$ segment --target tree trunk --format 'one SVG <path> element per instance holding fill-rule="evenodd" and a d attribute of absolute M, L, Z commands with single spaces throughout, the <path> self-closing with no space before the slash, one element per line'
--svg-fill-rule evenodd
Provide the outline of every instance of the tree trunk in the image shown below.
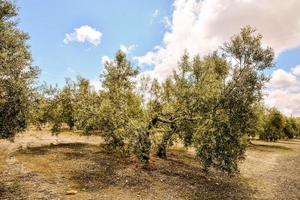
<path fill-rule="evenodd" d="M 158 146 L 157 150 L 156 155 L 160 158 L 166 159 L 167 157 L 167 148 L 172 137 L 176 129 L 175 125 L 172 124 L 171 126 L 172 130 L 165 133 L 164 134 L 162 140 L 158 145 Z"/>

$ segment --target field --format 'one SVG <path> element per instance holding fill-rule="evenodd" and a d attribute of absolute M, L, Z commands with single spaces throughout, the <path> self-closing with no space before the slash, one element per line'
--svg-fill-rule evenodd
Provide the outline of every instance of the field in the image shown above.
<path fill-rule="evenodd" d="M 63 133 L 58 136 L 52 136 L 48 131 L 31 131 L 18 136 L 14 143 L 6 141 L 0 141 L 0 199 L 137 199 L 296 199 L 300 197 L 300 140 L 280 141 L 276 143 L 270 143 L 254 140 L 248 148 L 245 161 L 241 163 L 241 170 L 240 175 L 232 177 L 225 176 L 215 171 L 210 171 L 207 175 L 202 171 L 199 163 L 194 159 L 193 150 L 187 150 L 179 146 L 173 147 L 168 154 L 168 159 L 162 160 L 152 156 L 149 169 L 142 169 L 138 161 L 133 157 L 126 157 L 125 159 L 118 154 L 108 152 L 104 149 L 101 137 L 91 136 L 81 136 L 71 133 Z"/>

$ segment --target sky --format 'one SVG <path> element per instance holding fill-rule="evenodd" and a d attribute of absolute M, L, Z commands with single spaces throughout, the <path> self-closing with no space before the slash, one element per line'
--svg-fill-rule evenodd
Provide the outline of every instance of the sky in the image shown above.
<path fill-rule="evenodd" d="M 15 0 L 19 8 L 20 28 L 29 34 L 31 38 L 28 42 L 31 47 L 34 63 L 42 70 L 39 80 L 54 84 L 63 85 L 66 77 L 75 79 L 78 75 L 90 79 L 92 84 L 99 88 L 99 76 L 103 69 L 103 62 L 112 58 L 118 49 L 125 51 L 133 64 L 139 66 L 142 73 L 156 78 L 163 79 L 171 73 L 185 49 L 192 55 L 198 54 L 205 56 L 230 39 L 232 35 L 238 33 L 241 27 L 248 25 L 256 27 L 257 31 L 263 34 L 263 46 L 270 46 L 274 49 L 276 56 L 275 62 L 276 66 L 268 72 L 272 78 L 266 87 L 264 99 L 267 106 L 275 106 L 287 115 L 300 116 L 300 0 L 201 0 L 112 0 L 108 1 L 102 0 L 45 0 L 41 1 L 35 0 Z"/>

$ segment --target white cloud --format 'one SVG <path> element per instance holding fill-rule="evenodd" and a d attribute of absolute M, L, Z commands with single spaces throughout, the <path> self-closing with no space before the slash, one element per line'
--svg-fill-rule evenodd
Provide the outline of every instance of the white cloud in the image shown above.
<path fill-rule="evenodd" d="M 76 70 L 72 67 L 67 67 L 67 72 L 70 74 L 77 74 Z"/>
<path fill-rule="evenodd" d="M 100 91 L 102 88 L 100 80 L 95 78 L 96 79 L 92 79 L 90 80 L 90 84 L 95 90 L 96 91 Z"/>
<path fill-rule="evenodd" d="M 149 51 L 151 52 L 149 52 L 145 55 L 141 57 L 135 57 L 132 59 L 136 60 L 141 64 L 151 64 L 153 61 L 154 55 L 155 57 L 155 52 Z M 161 48 L 157 46 L 155 46 L 158 48 Z"/>
<path fill-rule="evenodd" d="M 269 85 L 275 88 L 283 88 L 290 87 L 297 83 L 297 77 L 291 73 L 287 72 L 286 71 L 282 69 L 278 69 L 273 72 L 272 77 L 269 83 Z"/>
<path fill-rule="evenodd" d="M 297 66 L 293 68 L 292 67 L 292 72 L 295 76 L 296 75 L 300 76 L 300 65 Z"/>
<path fill-rule="evenodd" d="M 165 29 L 169 29 L 168 30 L 172 28 L 172 23 L 169 17 L 167 16 L 165 16 L 162 21 L 162 22 L 164 25 Z"/>
<path fill-rule="evenodd" d="M 127 46 L 123 45 L 120 45 L 120 50 L 127 54 L 128 54 L 134 50 L 134 49 L 138 46 L 134 44 L 132 45 Z"/>
<path fill-rule="evenodd" d="M 159 14 L 159 10 L 157 9 L 153 12 L 152 17 L 157 17 Z"/>
<path fill-rule="evenodd" d="M 294 71 L 295 67 L 290 71 L 286 71 L 282 69 L 279 69 L 273 72 L 270 82 L 268 85 L 267 90 L 267 94 L 264 98 L 267 106 L 271 107 L 275 106 L 276 107 L 287 115 L 300 116 L 300 74 L 296 75 L 295 75 Z"/>
<path fill-rule="evenodd" d="M 69 33 L 65 35 L 64 42 L 65 44 L 69 44 L 71 42 L 76 42 L 83 43 L 87 42 L 93 44 L 94 46 L 98 46 L 101 42 L 101 39 L 103 34 L 95 29 L 87 25 L 85 25 L 78 28 L 75 28 L 73 33 Z"/>
<path fill-rule="evenodd" d="M 157 8 L 152 14 L 150 22 L 150 24 L 154 24 L 153 23 L 156 17 L 158 17 L 159 13 L 159 11 Z"/>
<path fill-rule="evenodd" d="M 164 77 L 170 74 L 176 66 L 178 60 L 182 55 L 185 49 L 192 55 L 196 54 L 205 55 L 214 50 L 233 35 L 239 32 L 241 27 L 248 25 L 256 27 L 258 32 L 262 33 L 264 37 L 263 41 L 265 45 L 273 47 L 277 55 L 287 49 L 294 48 L 300 45 L 300 17 L 299 12 L 300 4 L 300 0 L 259 0 L 205 0 L 201 1 L 197 0 L 174 0 L 174 9 L 171 20 L 171 29 L 165 33 L 161 47 L 157 50 L 150 51 L 143 56 L 136 58 L 141 64 L 150 64 L 154 65 L 154 69 L 152 73 L 155 76 Z"/>

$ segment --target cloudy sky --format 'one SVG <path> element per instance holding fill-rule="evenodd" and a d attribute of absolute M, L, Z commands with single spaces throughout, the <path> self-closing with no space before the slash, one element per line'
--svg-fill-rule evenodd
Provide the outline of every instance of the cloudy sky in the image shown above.
<path fill-rule="evenodd" d="M 192 54 L 205 55 L 214 50 L 234 34 L 239 32 L 240 28 L 246 25 L 254 26 L 264 37 L 263 41 L 264 45 L 273 47 L 276 54 L 276 67 L 268 72 L 272 78 L 266 89 L 265 101 L 268 106 L 275 106 L 288 115 L 300 116 L 300 0 L 202 0 L 121 0 L 112 0 L 108 1 L 102 0 L 45 0 L 41 1 L 33 0 L 16 0 L 20 11 L 20 27 L 31 35 L 30 43 L 35 64 L 42 69 L 41 81 L 63 85 L 65 77 L 75 78 L 78 74 L 90 79 L 95 85 L 103 68 L 103 61 L 110 59 L 119 48 L 125 51 L 134 64 L 139 65 L 143 73 L 159 78 L 163 78 L 170 74 L 185 49 Z"/>

